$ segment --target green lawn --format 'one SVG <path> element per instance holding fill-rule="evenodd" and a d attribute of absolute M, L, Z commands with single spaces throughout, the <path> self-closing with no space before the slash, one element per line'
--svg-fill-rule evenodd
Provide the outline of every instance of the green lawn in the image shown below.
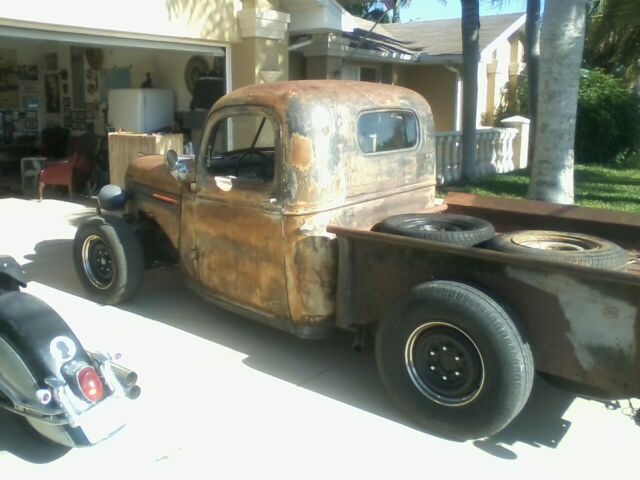
<path fill-rule="evenodd" d="M 636 155 L 634 161 L 627 164 L 623 167 L 617 166 L 593 165 L 577 165 L 575 171 L 575 201 L 578 205 L 640 213 L 640 156 Z M 438 196 L 443 196 L 450 191 L 458 191 L 491 196 L 525 198 L 529 181 L 528 172 L 509 173 L 485 178 L 473 184 L 457 184 L 438 187 Z"/>

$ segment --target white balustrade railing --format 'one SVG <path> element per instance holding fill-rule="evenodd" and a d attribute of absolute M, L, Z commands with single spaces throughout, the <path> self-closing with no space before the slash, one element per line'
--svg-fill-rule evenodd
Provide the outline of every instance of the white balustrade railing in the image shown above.
<path fill-rule="evenodd" d="M 516 170 L 514 163 L 514 141 L 519 131 L 514 128 L 485 128 L 479 127 L 477 131 L 477 169 L 480 177 Z M 438 185 L 459 181 L 462 173 L 462 133 L 458 131 L 436 132 L 436 176 Z"/>

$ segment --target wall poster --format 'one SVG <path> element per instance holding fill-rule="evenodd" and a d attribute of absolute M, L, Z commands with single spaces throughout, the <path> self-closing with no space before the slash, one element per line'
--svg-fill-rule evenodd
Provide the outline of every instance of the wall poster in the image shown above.
<path fill-rule="evenodd" d="M 14 110 L 19 109 L 20 105 L 18 81 L 17 63 L 16 62 L 17 57 L 16 50 L 10 49 L 0 49 L 0 110 Z"/>

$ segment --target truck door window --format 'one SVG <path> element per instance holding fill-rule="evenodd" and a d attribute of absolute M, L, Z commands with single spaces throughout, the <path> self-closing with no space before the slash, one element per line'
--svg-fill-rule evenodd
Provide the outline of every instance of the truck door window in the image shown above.
<path fill-rule="evenodd" d="M 410 149 L 416 146 L 418 137 L 417 118 L 413 112 L 399 110 L 397 111 L 381 111 L 364 113 L 359 116 L 357 129 L 358 139 L 360 147 L 365 154 L 370 154 L 400 150 Z"/>
<path fill-rule="evenodd" d="M 226 176 L 260 182 L 270 182 L 274 179 L 275 163 L 275 130 L 272 120 L 265 115 L 250 113 L 243 113 L 223 118 L 214 127 L 208 143 L 205 158 L 205 168 L 208 173 L 215 176 Z"/>

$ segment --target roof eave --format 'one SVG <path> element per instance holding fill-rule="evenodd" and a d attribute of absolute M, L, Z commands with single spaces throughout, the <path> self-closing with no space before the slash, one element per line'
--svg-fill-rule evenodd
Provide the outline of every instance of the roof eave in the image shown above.
<path fill-rule="evenodd" d="M 462 54 L 453 54 L 433 55 L 423 52 L 418 56 L 417 63 L 422 64 L 463 64 L 463 58 Z"/>

